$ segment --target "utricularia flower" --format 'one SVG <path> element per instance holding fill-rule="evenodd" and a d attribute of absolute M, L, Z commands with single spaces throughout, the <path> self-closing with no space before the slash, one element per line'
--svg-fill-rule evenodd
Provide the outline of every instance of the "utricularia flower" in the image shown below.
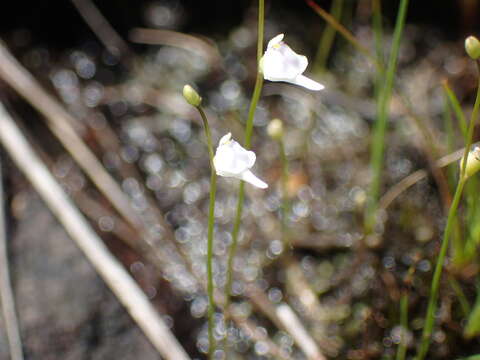
<path fill-rule="evenodd" d="M 284 34 L 279 34 L 269 41 L 266 51 L 261 61 L 260 67 L 266 80 L 275 81 L 282 81 L 291 83 L 316 91 L 321 90 L 325 87 L 323 85 L 303 75 L 302 75 L 308 65 L 308 61 L 305 56 L 296 54 L 288 45 L 283 42 Z"/>
<path fill-rule="evenodd" d="M 231 138 L 231 133 L 228 133 L 220 139 L 213 161 L 217 175 L 227 177 L 234 177 L 245 181 L 255 186 L 263 189 L 268 187 L 268 185 L 253 174 L 250 170 L 253 166 L 256 160 L 255 152 L 246 150 L 237 142 Z"/>

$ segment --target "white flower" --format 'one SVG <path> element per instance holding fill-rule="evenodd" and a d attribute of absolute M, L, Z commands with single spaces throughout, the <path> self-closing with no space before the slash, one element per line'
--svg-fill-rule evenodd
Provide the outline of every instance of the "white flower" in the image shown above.
<path fill-rule="evenodd" d="M 324 89 L 323 85 L 301 74 L 307 69 L 308 61 L 305 56 L 296 54 L 288 45 L 283 42 L 284 34 L 279 34 L 269 41 L 266 51 L 261 61 L 261 70 L 263 71 L 264 79 L 272 81 L 282 81 L 291 83 L 302 86 L 308 89 L 316 91 Z"/>
<path fill-rule="evenodd" d="M 255 186 L 263 189 L 268 187 L 268 185 L 253 174 L 250 170 L 253 166 L 256 160 L 255 152 L 246 150 L 237 142 L 231 139 L 231 133 L 228 133 L 220 139 L 213 161 L 217 175 L 227 177 L 234 177 L 245 181 Z"/>

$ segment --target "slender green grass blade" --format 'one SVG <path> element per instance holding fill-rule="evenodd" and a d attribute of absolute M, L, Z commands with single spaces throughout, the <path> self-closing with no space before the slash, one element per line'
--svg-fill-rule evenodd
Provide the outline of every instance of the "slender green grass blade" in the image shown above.
<path fill-rule="evenodd" d="M 380 87 L 378 96 L 377 109 L 378 113 L 375 125 L 371 149 L 371 165 L 373 177 L 369 192 L 369 199 L 366 212 L 365 230 L 367 234 L 372 231 L 375 224 L 376 214 L 381 183 L 385 143 L 386 130 L 388 117 L 388 111 L 392 92 L 401 40 L 407 12 L 409 0 L 401 0 L 396 22 L 390 56 L 385 76 L 385 83 Z"/>
<path fill-rule="evenodd" d="M 327 24 L 323 32 L 317 52 L 315 58 L 313 70 L 315 73 L 319 73 L 325 70 L 326 64 L 332 48 L 334 41 L 336 30 L 331 24 Z M 331 16 L 339 23 L 341 17 L 344 0 L 333 0 L 330 11 Z"/>

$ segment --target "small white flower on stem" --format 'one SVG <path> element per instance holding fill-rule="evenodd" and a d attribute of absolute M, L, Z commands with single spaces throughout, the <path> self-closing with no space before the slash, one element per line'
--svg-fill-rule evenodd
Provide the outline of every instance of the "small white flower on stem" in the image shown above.
<path fill-rule="evenodd" d="M 245 181 L 255 186 L 263 189 L 268 187 L 268 185 L 253 174 L 250 170 L 253 166 L 256 160 L 255 152 L 246 150 L 237 142 L 231 138 L 231 133 L 228 133 L 220 139 L 213 161 L 217 175 L 227 177 L 234 177 Z"/>
<path fill-rule="evenodd" d="M 308 65 L 308 61 L 305 56 L 296 54 L 288 45 L 283 42 L 284 34 L 279 34 L 269 41 L 266 51 L 261 61 L 261 65 L 260 66 L 264 76 L 264 79 L 272 81 L 282 81 L 287 82 L 301 86 L 311 90 L 318 91 L 324 89 L 323 85 L 303 75 L 302 75 Z"/>

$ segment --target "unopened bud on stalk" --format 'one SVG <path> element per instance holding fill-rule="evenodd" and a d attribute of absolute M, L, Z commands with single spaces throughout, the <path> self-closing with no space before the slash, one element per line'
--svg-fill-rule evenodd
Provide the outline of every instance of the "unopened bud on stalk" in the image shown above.
<path fill-rule="evenodd" d="M 275 119 L 271 120 L 267 127 L 267 132 L 269 136 L 273 139 L 278 141 L 282 139 L 284 133 L 283 126 L 283 122 L 279 119 Z"/>
<path fill-rule="evenodd" d="M 464 178 L 465 179 L 466 179 L 473 175 L 480 170 L 480 146 L 476 145 L 469 153 L 467 157 L 467 161 L 465 169 Z M 462 159 L 461 163 L 459 164 L 463 167 L 464 160 Z"/>
<path fill-rule="evenodd" d="M 477 60 L 480 56 L 480 41 L 474 36 L 469 36 L 465 41 L 465 48 L 467 53 L 473 60 Z"/>
<path fill-rule="evenodd" d="M 202 99 L 200 96 L 193 87 L 189 85 L 185 85 L 183 89 L 183 95 L 187 102 L 191 105 L 195 107 L 196 107 L 200 106 Z"/>

